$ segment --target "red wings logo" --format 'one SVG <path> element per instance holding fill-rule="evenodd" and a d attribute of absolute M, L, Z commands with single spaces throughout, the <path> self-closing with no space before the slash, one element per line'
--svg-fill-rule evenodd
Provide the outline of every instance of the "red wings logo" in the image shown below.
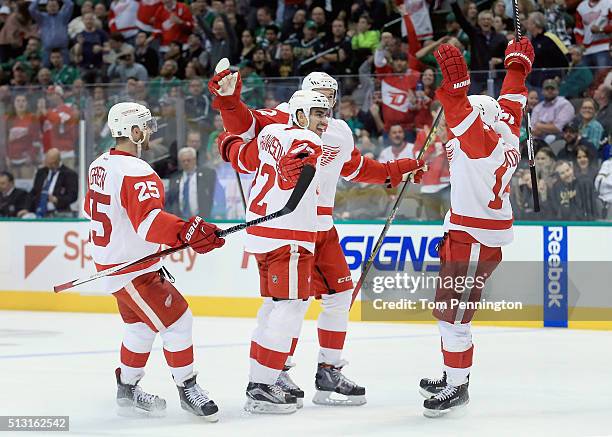
<path fill-rule="evenodd" d="M 338 146 L 333 146 L 323 145 L 323 154 L 321 158 L 321 166 L 325 166 L 333 162 L 339 153 L 340 149 Z"/>
<path fill-rule="evenodd" d="M 390 95 L 391 100 L 390 104 L 393 105 L 401 106 L 405 103 L 407 99 L 407 95 L 406 93 L 396 92 L 389 92 L 389 97 Z"/>

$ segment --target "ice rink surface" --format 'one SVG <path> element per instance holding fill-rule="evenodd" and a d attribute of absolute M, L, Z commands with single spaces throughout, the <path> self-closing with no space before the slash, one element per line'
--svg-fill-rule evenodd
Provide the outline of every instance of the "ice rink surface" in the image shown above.
<path fill-rule="evenodd" d="M 464 415 L 427 420 L 422 414 L 422 399 L 417 390 L 419 378 L 439 375 L 441 366 L 440 342 L 435 325 L 354 323 L 350 325 L 345 356 L 351 363 L 343 370 L 347 376 L 367 388 L 367 405 L 359 407 L 321 407 L 312 404 L 317 349 L 315 321 L 306 321 L 296 355 L 297 367 L 291 371 L 292 377 L 306 391 L 305 408 L 289 416 L 249 415 L 242 410 L 248 371 L 248 346 L 255 319 L 195 318 L 194 341 L 199 384 L 209 390 L 220 409 L 220 421 L 213 425 L 181 410 L 177 391 L 166 367 L 158 337 L 141 385 L 147 391 L 164 397 L 168 403 L 168 414 L 162 418 L 125 418 L 116 416 L 114 370 L 117 365 L 123 325 L 118 315 L 26 312 L 0 312 L 0 415 L 70 415 L 70 435 L 95 436 L 309 436 L 313 437 L 366 435 L 379 436 L 596 436 L 611 435 L 612 393 L 612 332 L 566 330 L 474 327 L 475 354 L 470 387 L 471 402 Z M 67 435 L 55 432 L 47 435 Z"/>

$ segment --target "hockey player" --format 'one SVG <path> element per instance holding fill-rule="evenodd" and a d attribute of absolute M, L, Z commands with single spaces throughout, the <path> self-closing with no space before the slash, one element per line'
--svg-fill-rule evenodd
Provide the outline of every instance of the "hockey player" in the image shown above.
<path fill-rule="evenodd" d="M 203 221 L 201 217 L 192 217 L 188 222 L 164 211 L 164 188 L 161 179 L 145 161 L 140 159 L 141 150 L 149 149 L 149 137 L 157 128 L 156 121 L 145 106 L 135 103 L 118 103 L 111 108 L 108 115 L 108 127 L 116 142 L 115 147 L 97 158 L 89 167 L 87 192 L 83 208 L 90 221 L 90 239 L 92 246 L 92 256 L 98 271 L 160 251 L 162 245 L 174 246 L 187 243 L 198 253 L 205 253 L 224 245 L 224 240 L 215 236 L 216 226 Z M 192 315 L 185 299 L 172 284 L 173 280 L 157 259 L 133 267 L 124 272 L 100 279 L 103 288 L 115 296 L 120 314 L 125 324 L 124 336 L 120 356 L 120 365 L 115 371 L 117 383 L 117 401 L 122 413 L 133 411 L 162 415 L 167 403 L 159 397 L 145 392 L 138 384 L 144 375 L 144 369 L 157 333 L 162 337 L 165 358 L 178 389 L 182 408 L 209 421 L 216 421 L 218 408 L 205 391 L 196 382 L 196 373 L 193 368 Z"/>
<path fill-rule="evenodd" d="M 322 311 L 318 319 L 318 335 L 320 348 L 315 384 L 317 391 L 312 402 L 327 405 L 362 405 L 366 402 L 365 389 L 342 375 L 342 368 L 348 363 L 341 357 L 346 334 L 353 287 L 350 271 L 345 259 L 332 218 L 337 183 L 341 175 L 348 181 L 384 184 L 397 187 L 406 173 L 415 172 L 415 180 L 419 182 L 425 162 L 408 159 L 402 159 L 382 163 L 363 157 L 354 144 L 351 130 L 344 121 L 328 117 L 328 126 L 322 135 L 323 151 L 321 162 L 319 196 L 317 211 L 317 234 L 311 294 L 321 299 Z M 290 118 L 286 102 L 273 109 L 250 110 L 240 99 L 241 81 L 239 73 L 232 73 L 226 68 L 214 76 L 209 83 L 209 89 L 214 96 L 213 106 L 221 112 L 225 129 L 247 140 L 259 133 L 266 125 L 274 123 L 288 124 Z M 338 88 L 337 81 L 327 74 L 316 72 L 308 75 L 303 81 L 301 90 L 314 90 L 325 95 L 330 103 L 330 110 L 335 105 Z M 251 174 L 257 167 L 257 148 L 247 145 L 239 150 L 231 162 L 237 171 Z M 299 406 L 305 394 L 291 379 L 287 371 L 293 365 L 289 359 L 277 382 L 287 391 L 297 396 Z M 221 135 L 219 139 L 220 156 L 228 162 L 232 149 L 238 147 L 237 143 L 228 144 Z M 259 311 L 258 318 L 262 319 L 271 308 L 270 302 L 266 301 Z M 299 159 L 292 163 L 294 172 L 299 173 L 302 163 Z M 294 335 L 290 356 L 295 350 L 299 333 L 299 328 Z M 332 399 L 333 392 L 341 395 L 342 399 Z M 306 313 L 309 302 L 303 304 Z"/>
<path fill-rule="evenodd" d="M 309 299 L 317 231 L 317 203 L 319 184 L 320 157 L 322 153 L 322 143 L 320 138 L 327 126 L 327 112 L 330 104 L 325 96 L 314 91 L 298 91 L 290 98 L 289 105 L 292 126 L 285 124 L 268 124 L 247 146 L 239 136 L 226 135 L 225 140 L 229 153 L 229 159 L 235 162 L 242 147 L 253 147 L 258 153 L 256 176 L 248 200 L 246 220 L 252 220 L 281 209 L 286 203 L 297 181 L 301 168 L 296 172 L 291 170 L 295 167 L 285 163 L 297 161 L 315 167 L 317 172 L 294 212 L 275 220 L 273 226 L 253 226 L 247 229 L 245 249 L 256 256 L 260 277 L 260 291 L 266 302 L 266 311 L 260 311 L 257 327 L 253 333 L 250 354 L 250 371 L 245 409 L 250 412 L 283 414 L 295 412 L 297 408 L 297 397 L 285 391 L 276 383 L 289 355 L 294 337 L 298 336 L 304 313 L 304 301 Z"/>
<path fill-rule="evenodd" d="M 444 371 L 441 379 L 421 379 L 420 392 L 427 398 L 424 402 L 424 414 L 429 417 L 436 417 L 469 402 L 468 385 L 474 347 L 472 341 L 470 323 L 475 311 L 459 307 L 456 302 L 480 302 L 483 284 L 502 260 L 501 247 L 513 241 L 513 217 L 509 194 L 509 182 L 520 160 L 519 139 L 522 111 L 526 103 L 527 91 L 525 80 L 531 69 L 535 51 L 526 37 L 517 41 L 510 41 L 506 49 L 504 64 L 507 71 L 498 100 L 485 96 L 467 96 L 470 82 L 466 63 L 460 51 L 451 45 L 443 44 L 434 52 L 444 78 L 436 94 L 445 111 L 449 140 L 446 145 L 450 171 L 451 193 L 451 207 L 445 218 L 444 227 L 445 235 L 439 248 L 441 281 L 435 295 L 436 307 L 432 315 L 437 318 L 441 337 Z"/>

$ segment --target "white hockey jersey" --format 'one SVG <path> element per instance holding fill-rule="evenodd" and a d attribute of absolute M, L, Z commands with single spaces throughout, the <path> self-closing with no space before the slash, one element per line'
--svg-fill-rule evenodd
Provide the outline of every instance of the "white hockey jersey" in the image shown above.
<path fill-rule="evenodd" d="M 127 153 L 113 149 L 92 161 L 88 174 L 88 188 L 83 207 L 85 214 L 90 220 L 90 239 L 92 256 L 98 271 L 102 270 L 161 251 L 161 243 L 173 246 L 178 244 L 178 235 L 184 223 L 180 218 L 162 211 L 164 203 L 164 188 L 161 180 L 148 163 Z M 136 277 L 148 272 L 158 270 L 161 266 L 161 261 L 157 259 L 133 267 L 121 273 L 99 279 L 103 289 L 111 293 L 119 290 Z"/>
<path fill-rule="evenodd" d="M 259 164 L 254 182 L 249 194 L 246 219 L 250 221 L 280 210 L 285 206 L 293 190 L 281 188 L 277 168 L 279 159 L 294 148 L 306 146 L 320 152 L 321 140 L 314 132 L 282 124 L 272 124 L 263 128 L 255 140 L 259 156 Z M 265 253 L 289 244 L 296 244 L 313 253 L 315 245 L 317 228 L 317 208 L 319 193 L 319 174 L 322 157 L 318 159 L 315 175 L 304 195 L 293 212 L 269 222 L 247 228 L 247 236 L 245 240 L 245 250 L 251 253 Z"/>
<path fill-rule="evenodd" d="M 527 90 L 524 84 L 524 75 L 514 70 L 507 73 L 498 101 L 503 111 L 501 121 L 497 123 L 496 130 L 504 132 L 502 136 L 481 121 L 479 110 L 471 107 L 466 95 L 450 95 L 441 88 L 436 93 L 443 105 L 451 138 L 445 145 L 449 162 L 451 191 L 451 208 L 445 216 L 444 231 L 453 230 L 465 231 L 480 243 L 492 247 L 507 245 L 513 241 L 513 215 L 509 197 L 509 188 L 510 180 L 520 160 L 519 143 L 519 133 L 522 115 L 522 109 L 526 103 Z"/>

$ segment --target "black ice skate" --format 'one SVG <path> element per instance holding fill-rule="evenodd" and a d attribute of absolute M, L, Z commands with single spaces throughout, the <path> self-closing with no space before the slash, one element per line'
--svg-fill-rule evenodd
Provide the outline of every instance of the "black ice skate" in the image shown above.
<path fill-rule="evenodd" d="M 217 414 L 218 408 L 214 401 L 209 398 L 207 391 L 202 389 L 196 382 L 196 374 L 194 374 L 190 377 L 183 381 L 181 385 L 177 384 L 177 388 L 180 396 L 181 403 L 181 407 L 187 411 L 198 416 L 203 416 L 206 421 L 215 422 L 218 420 Z"/>
<path fill-rule="evenodd" d="M 285 392 L 290 394 L 296 397 L 298 409 L 303 407 L 304 392 L 291 378 L 288 372 L 290 367 L 286 366 L 280 374 L 277 380 L 276 385 L 280 386 Z"/>
<path fill-rule="evenodd" d="M 278 385 L 271 385 L 260 383 L 249 382 L 246 391 L 247 401 L 244 408 L 247 412 L 262 414 L 290 414 L 297 411 L 297 400 L 295 396 L 286 392 Z"/>
<path fill-rule="evenodd" d="M 469 403 L 469 396 L 468 389 L 469 381 L 459 386 L 455 386 L 448 384 L 437 394 L 424 401 L 424 415 L 427 417 L 433 418 L 441 416 L 454 410 L 460 409 Z"/>
<path fill-rule="evenodd" d="M 166 401 L 158 396 L 147 393 L 139 386 L 137 381 L 133 384 L 124 384 L 121 380 L 121 369 L 117 368 L 115 372 L 117 384 L 117 403 L 119 407 L 118 413 L 123 416 L 130 416 L 136 414 L 144 414 L 154 416 L 164 416 L 166 409 Z"/>
<path fill-rule="evenodd" d="M 348 363 L 344 362 L 341 365 L 335 366 L 323 363 L 319 363 L 317 372 L 315 378 L 315 386 L 317 391 L 313 399 L 313 403 L 321 405 L 329 405 L 358 406 L 366 403 L 365 392 L 365 388 L 358 385 L 344 376 L 341 372 L 343 366 Z M 336 396 L 332 397 L 334 393 L 340 395 L 340 399 Z"/>
<path fill-rule="evenodd" d="M 427 399 L 435 395 L 441 391 L 447 384 L 447 378 L 446 373 L 444 370 L 442 377 L 437 379 L 428 378 L 424 378 L 420 380 L 420 386 L 419 391 L 421 395 Z"/>

